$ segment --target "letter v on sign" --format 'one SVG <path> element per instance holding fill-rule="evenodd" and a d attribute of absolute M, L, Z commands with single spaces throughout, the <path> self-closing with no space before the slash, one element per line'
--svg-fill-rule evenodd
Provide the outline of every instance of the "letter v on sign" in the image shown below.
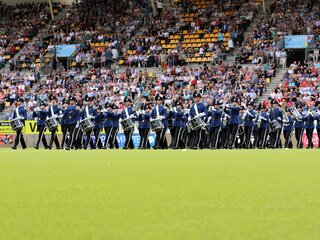
<path fill-rule="evenodd" d="M 31 132 L 36 132 L 36 122 L 29 122 L 29 127 L 30 125 Z"/>

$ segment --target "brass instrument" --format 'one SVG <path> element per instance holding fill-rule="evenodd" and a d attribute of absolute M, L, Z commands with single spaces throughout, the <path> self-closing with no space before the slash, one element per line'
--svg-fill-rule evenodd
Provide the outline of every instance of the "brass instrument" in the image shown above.
<path fill-rule="evenodd" d="M 291 112 L 293 116 L 294 116 L 297 121 L 302 121 L 302 116 L 296 108 L 295 105 L 293 108 L 292 106 Z"/>
<path fill-rule="evenodd" d="M 285 123 L 289 123 L 289 119 L 287 114 L 285 110 L 285 108 L 282 109 L 283 115 L 283 122 Z"/>

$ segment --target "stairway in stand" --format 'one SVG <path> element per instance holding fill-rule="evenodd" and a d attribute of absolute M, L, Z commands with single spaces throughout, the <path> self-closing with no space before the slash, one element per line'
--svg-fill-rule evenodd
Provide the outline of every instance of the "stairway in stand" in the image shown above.
<path fill-rule="evenodd" d="M 281 81 L 283 76 L 288 70 L 289 69 L 286 68 L 282 69 L 277 69 L 275 76 L 271 78 L 271 81 L 267 86 L 264 92 L 260 98 L 258 99 L 256 104 L 262 103 L 264 100 L 268 99 L 268 98 L 273 90 L 276 88 Z"/>

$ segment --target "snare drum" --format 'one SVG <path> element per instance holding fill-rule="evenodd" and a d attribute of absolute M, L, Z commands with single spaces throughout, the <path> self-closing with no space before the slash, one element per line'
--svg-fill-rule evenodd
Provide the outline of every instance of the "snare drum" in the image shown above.
<path fill-rule="evenodd" d="M 53 131 L 56 130 L 59 125 L 59 123 L 56 118 L 52 117 L 50 118 L 48 118 L 45 123 L 46 126 L 49 131 Z"/>
<path fill-rule="evenodd" d="M 201 117 L 202 116 L 198 116 L 194 117 L 194 118 L 190 120 L 191 126 L 191 130 L 197 130 L 201 129 L 205 126 L 205 122 L 204 121 Z"/>
<path fill-rule="evenodd" d="M 14 119 L 10 121 L 10 123 L 12 130 L 17 131 L 21 130 L 23 127 L 23 122 L 19 119 Z"/>
<path fill-rule="evenodd" d="M 131 118 L 128 118 L 123 120 L 122 119 L 121 124 L 122 126 L 124 131 L 126 131 L 132 128 L 133 128 L 135 123 L 134 122 Z"/>
<path fill-rule="evenodd" d="M 164 126 L 161 120 L 162 119 L 153 119 L 155 120 L 151 120 L 150 123 L 152 131 L 156 132 L 161 131 L 164 129 Z"/>
<path fill-rule="evenodd" d="M 281 125 L 278 120 L 274 120 L 270 122 L 269 125 L 269 130 L 272 132 L 274 132 L 281 128 Z"/>
<path fill-rule="evenodd" d="M 89 118 L 85 118 L 87 119 L 82 119 L 84 120 L 80 121 L 80 127 L 83 132 L 87 132 L 92 130 L 94 126 L 94 124 Z"/>

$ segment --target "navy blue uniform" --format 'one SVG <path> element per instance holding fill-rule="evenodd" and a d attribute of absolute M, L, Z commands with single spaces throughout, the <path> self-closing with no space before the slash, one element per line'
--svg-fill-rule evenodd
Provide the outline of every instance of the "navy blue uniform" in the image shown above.
<path fill-rule="evenodd" d="M 306 129 L 306 133 L 308 140 L 308 147 L 306 148 L 313 148 L 313 144 L 312 140 L 314 128 L 314 121 L 316 118 L 314 116 L 313 117 L 309 111 L 304 118 L 304 128 Z"/>
<path fill-rule="evenodd" d="M 282 128 L 279 128 L 279 129 L 270 133 L 270 146 L 273 148 L 279 148 L 280 146 L 280 135 L 282 131 Z M 282 127 L 283 114 L 280 108 L 271 108 L 270 111 L 270 122 L 276 120 L 281 124 Z"/>
<path fill-rule="evenodd" d="M 110 147 L 111 149 L 115 148 L 118 149 L 119 147 L 118 141 L 117 138 L 118 133 L 119 129 L 119 124 L 120 114 L 114 112 L 112 118 L 112 126 L 111 139 L 111 143 Z"/>
<path fill-rule="evenodd" d="M 94 118 L 97 116 L 97 112 L 91 104 L 90 106 L 86 106 L 82 112 L 82 119 L 90 118 L 94 123 Z M 84 145 L 84 149 L 88 149 L 87 148 L 90 143 L 90 148 L 92 149 L 96 148 L 94 146 L 94 144 L 91 138 L 92 130 L 91 131 L 87 131 L 85 134 L 86 136 L 86 140 Z"/>
<path fill-rule="evenodd" d="M 286 117 L 289 119 L 283 119 L 283 132 L 285 140 L 284 148 L 292 148 L 292 144 L 291 137 L 293 129 L 294 120 L 292 116 L 291 115 Z"/>
<path fill-rule="evenodd" d="M 170 147 L 174 149 L 178 149 L 180 144 L 181 141 L 182 143 L 183 129 L 184 131 L 186 117 L 184 113 L 181 108 L 179 108 L 172 111 L 172 136 L 172 140 L 170 146 Z"/>
<path fill-rule="evenodd" d="M 40 110 L 33 113 L 33 115 L 34 118 L 37 118 L 37 131 L 39 132 L 38 139 L 36 143 L 35 148 L 38 149 L 39 147 L 40 141 L 42 141 L 44 147 L 47 149 L 48 147 L 44 132 L 45 132 L 46 128 L 45 127 L 45 123 L 49 113 L 45 110 Z"/>
<path fill-rule="evenodd" d="M 240 107 L 236 106 L 230 106 L 229 109 L 228 113 L 229 117 L 228 122 L 227 143 L 229 148 L 235 148 L 236 136 L 237 135 L 240 122 Z"/>
<path fill-rule="evenodd" d="M 151 118 L 154 119 L 158 119 L 160 118 L 164 126 L 164 127 L 161 131 L 157 131 L 156 134 L 155 146 L 153 147 L 156 149 L 165 149 L 169 146 L 167 146 L 166 136 L 165 136 L 168 126 L 168 120 L 167 122 L 168 113 L 164 106 L 162 105 L 158 105 L 152 109 L 151 114 Z"/>
<path fill-rule="evenodd" d="M 138 119 L 139 123 L 138 128 L 140 136 L 140 143 L 139 148 L 141 149 L 145 149 L 150 148 L 150 144 L 148 138 L 148 137 L 150 130 L 150 126 L 151 112 L 148 113 L 144 112 L 140 114 L 139 113 Z"/>
<path fill-rule="evenodd" d="M 134 149 L 134 145 L 133 143 L 132 136 L 134 131 L 134 127 L 124 130 L 124 134 L 126 138 L 125 142 L 124 149 Z M 132 107 L 131 106 L 122 110 L 121 115 L 121 119 L 124 120 L 130 118 L 133 120 L 135 120 L 136 116 L 136 114 Z"/>
<path fill-rule="evenodd" d="M 106 111 L 104 114 L 105 121 L 104 122 L 105 138 L 104 149 L 110 147 L 111 143 L 111 136 L 113 123 L 112 122 L 113 117 L 114 113 L 111 111 Z"/>
<path fill-rule="evenodd" d="M 297 148 L 303 148 L 302 137 L 304 130 L 303 114 L 301 111 L 299 112 L 302 118 L 300 119 L 296 119 L 294 123 L 295 133 L 295 137 L 297 141 Z"/>
<path fill-rule="evenodd" d="M 27 119 L 27 112 L 23 106 L 21 106 L 17 108 L 13 111 L 12 119 L 15 119 L 19 117 L 23 124 L 25 124 L 25 120 Z M 16 136 L 14 141 L 14 145 L 13 148 L 17 148 L 17 147 L 19 143 L 20 142 L 23 149 L 27 148 L 26 147 L 26 145 L 23 134 L 22 133 L 22 129 L 21 129 L 17 131 L 16 132 Z"/>
<path fill-rule="evenodd" d="M 266 143 L 268 134 L 269 126 L 269 114 L 266 112 L 261 112 L 260 115 L 257 120 L 258 120 L 257 124 L 258 128 L 258 133 L 259 139 L 257 144 L 259 149 L 267 147 L 266 146 Z"/>
<path fill-rule="evenodd" d="M 221 109 L 217 109 L 213 108 L 212 110 L 208 115 L 210 120 L 209 124 L 210 138 L 210 145 L 209 147 L 213 149 L 217 149 L 218 147 L 218 141 L 220 137 L 220 135 L 222 124 L 222 119 L 223 111 L 222 113 Z"/>
<path fill-rule="evenodd" d="M 252 108 L 251 110 L 247 110 L 244 117 L 244 122 L 245 140 L 245 146 L 246 148 L 250 148 L 251 147 L 250 143 L 252 132 L 253 132 L 254 120 L 256 118 L 256 114 L 254 110 Z"/>
<path fill-rule="evenodd" d="M 55 129 L 51 131 L 51 135 L 49 143 L 49 147 L 51 150 L 53 143 L 54 141 L 57 149 L 60 149 L 60 146 L 58 138 L 56 133 L 57 129 Z M 58 106 L 56 105 L 52 105 L 54 106 L 49 106 L 48 113 L 48 118 L 54 117 L 58 117 L 60 110 Z M 58 121 L 58 118 L 57 119 Z"/>
<path fill-rule="evenodd" d="M 65 111 L 64 110 L 65 124 L 67 126 L 67 130 L 69 133 L 70 137 L 66 144 L 66 149 L 68 150 L 73 146 L 75 138 L 75 129 L 77 122 L 77 118 L 78 112 L 75 105 L 69 105 Z"/>
<path fill-rule="evenodd" d="M 202 119 L 206 118 L 208 113 L 208 111 L 203 102 L 198 102 L 200 103 L 195 103 L 191 106 L 189 114 L 189 119 L 192 119 L 200 114 L 203 115 Z M 202 129 L 198 129 L 191 132 L 190 137 L 191 137 L 192 143 L 191 145 L 193 149 L 197 149 L 204 146 L 200 146 L 200 143 L 203 142 L 204 138 L 204 132 Z"/>
<path fill-rule="evenodd" d="M 99 113 L 97 113 L 94 119 L 94 128 L 95 144 L 94 148 L 97 148 L 97 146 L 100 150 L 102 147 L 102 143 L 100 138 L 100 134 L 101 130 L 102 129 L 104 125 L 105 117 L 103 113 L 101 112 Z"/>

